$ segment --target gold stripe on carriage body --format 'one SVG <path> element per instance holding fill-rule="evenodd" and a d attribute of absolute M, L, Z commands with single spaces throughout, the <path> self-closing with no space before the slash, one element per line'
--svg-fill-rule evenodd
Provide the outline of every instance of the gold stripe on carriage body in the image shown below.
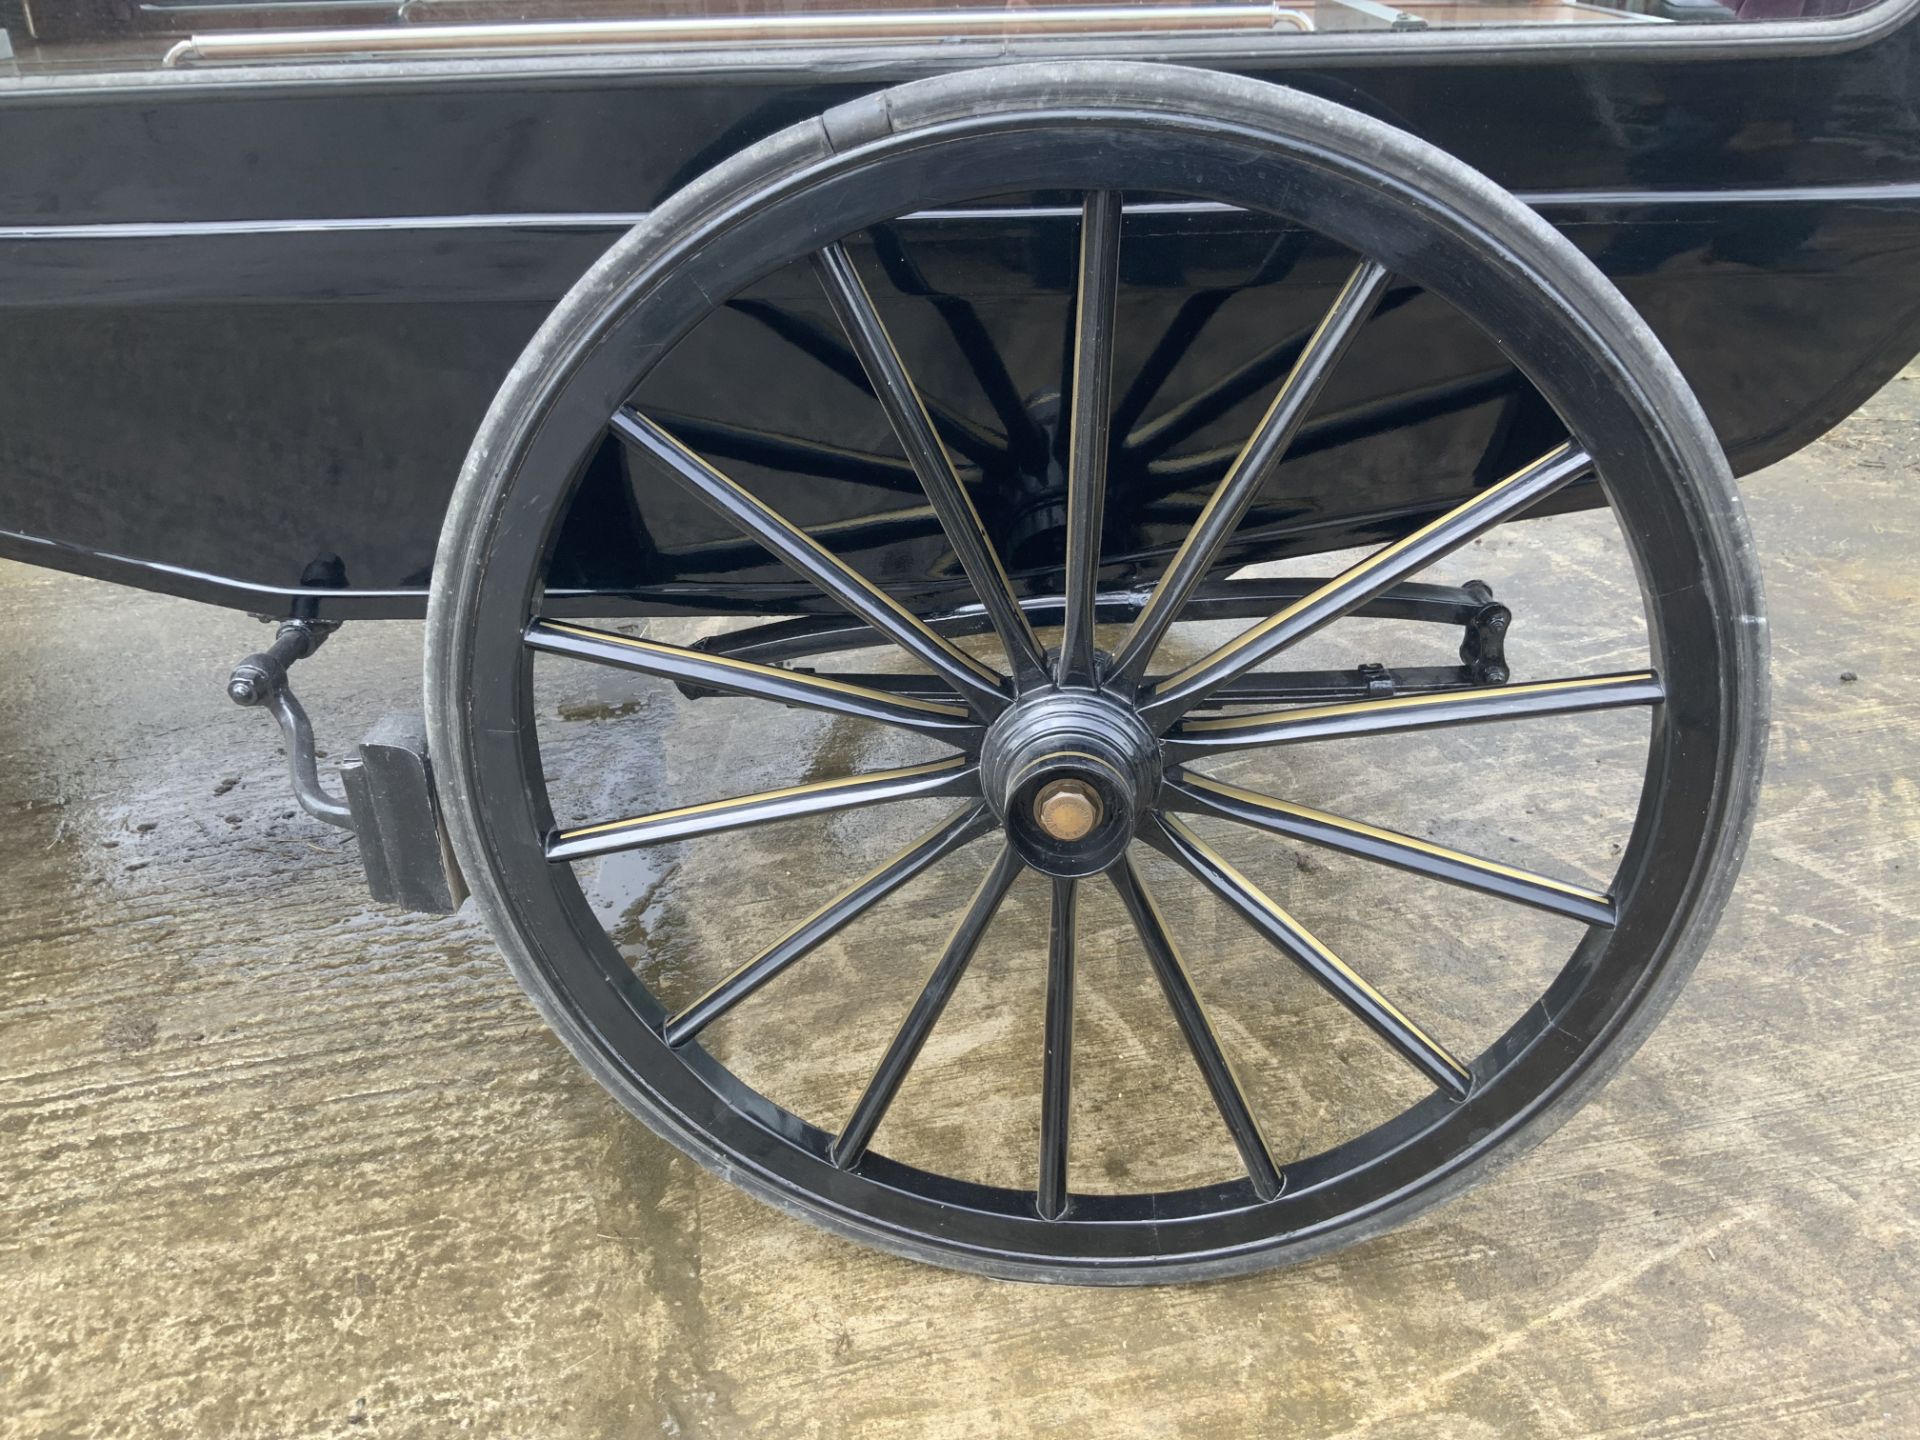
<path fill-rule="evenodd" d="M 1260 34 L 1285 29 L 1310 33 L 1316 26 L 1306 13 L 1272 3 L 1233 3 L 1057 6 L 1023 10 L 955 8 L 781 15 L 685 16 L 602 21 L 422 24 L 359 28 L 237 31 L 194 35 L 170 48 L 162 63 L 169 68 L 195 61 L 237 61 L 404 54 L 451 56 L 482 53 L 641 48 L 659 45 L 829 42 L 867 40 L 937 40 L 998 36 L 1134 34 L 1174 31 Z"/>

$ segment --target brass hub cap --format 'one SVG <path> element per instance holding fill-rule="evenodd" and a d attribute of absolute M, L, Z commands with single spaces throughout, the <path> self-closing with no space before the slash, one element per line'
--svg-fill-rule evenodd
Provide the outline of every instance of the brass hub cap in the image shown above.
<path fill-rule="evenodd" d="M 1099 823 L 1103 809 L 1098 792 L 1090 785 L 1076 778 L 1051 781 L 1038 792 L 1034 805 L 1035 817 L 1042 829 L 1051 837 L 1062 842 L 1076 842 L 1085 838 Z"/>

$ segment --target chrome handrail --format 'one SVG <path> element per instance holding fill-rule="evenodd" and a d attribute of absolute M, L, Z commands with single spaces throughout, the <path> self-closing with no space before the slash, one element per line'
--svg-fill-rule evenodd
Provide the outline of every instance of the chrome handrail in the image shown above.
<path fill-rule="evenodd" d="M 170 48 L 162 62 L 167 68 L 191 61 L 234 61 L 401 54 L 452 55 L 507 52 L 528 53 L 586 48 L 621 49 L 668 44 L 734 44 L 861 40 L 942 40 L 968 37 L 1159 33 L 1167 30 L 1260 33 L 1283 29 L 1310 32 L 1315 26 L 1307 14 L 1272 3 L 1221 3 L 1071 6 L 1015 10 L 970 9 L 751 16 L 661 17 L 611 21 L 460 23 L 329 29 L 232 31 L 192 36 Z"/>

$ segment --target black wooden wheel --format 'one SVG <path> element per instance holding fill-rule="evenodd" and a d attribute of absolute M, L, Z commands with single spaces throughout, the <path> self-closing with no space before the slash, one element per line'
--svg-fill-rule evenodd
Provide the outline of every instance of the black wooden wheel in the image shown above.
<path fill-rule="evenodd" d="M 1633 1049 L 1684 979 L 1732 885 L 1758 779 L 1766 669 L 1759 589 L 1733 485 L 1712 433 L 1671 363 L 1617 292 L 1561 238 L 1483 176 L 1385 124 L 1289 90 L 1189 69 L 1085 63 L 970 71 L 870 96 L 755 145 L 686 188 L 609 253 L 556 310 L 503 388 L 471 451 L 443 536 L 429 624 L 426 689 L 436 770 L 460 861 L 518 977 L 568 1046 L 629 1109 L 687 1153 L 772 1202 L 866 1241 L 923 1259 L 1015 1277 L 1113 1283 L 1232 1273 L 1314 1253 L 1398 1223 L 1552 1127 Z M 1353 272 L 1176 551 L 1130 598 L 1102 590 L 1101 531 L 1123 191 L 1183 196 L 1280 216 L 1350 250 Z M 901 214 L 1019 191 L 1081 196 L 1077 314 L 1064 404 L 1065 559 L 1056 591 L 1018 597 L 929 409 L 842 241 Z M 1568 439 L 1336 576 L 1253 613 L 1222 602 L 1222 547 L 1388 287 L 1421 286 L 1495 338 L 1563 420 Z M 947 621 L 913 613 L 633 401 L 643 382 L 713 307 L 779 268 L 808 258 L 978 601 Z M 1417 592 L 1420 569 L 1596 472 L 1639 574 L 1651 665 L 1632 670 L 1287 707 L 1259 689 L 1263 662 L 1342 618 Z M 1217 753 L 1620 707 L 1643 707 L 1651 727 L 1637 816 L 1610 886 L 1574 884 L 1228 784 L 1205 772 Z M 891 642 L 928 672 L 906 681 L 836 679 L 784 665 L 775 625 L 761 657 L 671 645 L 556 618 L 544 585 L 557 531 L 583 467 L 612 433 L 851 614 L 835 648 Z M 940 741 L 946 758 L 590 823 L 556 825 L 531 697 L 534 655 L 544 652 L 900 729 Z M 1578 921 L 1585 935 L 1546 990 L 1477 1056 L 1453 1053 L 1201 837 L 1196 815 L 1343 852 Z M 953 797 L 949 816 L 691 1002 L 670 1009 L 635 975 L 584 898 L 573 864 L 587 857 L 910 797 Z M 1370 1029 L 1426 1082 L 1425 1099 L 1315 1155 L 1274 1152 L 1199 1000 L 1207 960 L 1184 952 L 1138 863 L 1144 845 L 1168 857 Z M 1082 1193 L 1069 1174 L 1076 909 L 1091 884 L 1117 891 L 1245 1172 L 1169 1193 Z M 986 877 L 921 958 L 926 986 L 837 1132 L 808 1123 L 748 1086 L 701 1043 L 706 1028 L 902 885 L 978 841 Z M 1040 1135 L 1029 1188 L 993 1186 L 895 1161 L 870 1141 L 1009 887 L 1027 869 L 1051 881 L 1046 1002 Z M 1153 661 L 1171 625 L 1200 614 L 1258 614 L 1237 637 L 1169 673 Z M 998 664 L 955 642 L 968 626 L 998 639 Z M 1127 628 L 1103 651 L 1095 622 Z"/>

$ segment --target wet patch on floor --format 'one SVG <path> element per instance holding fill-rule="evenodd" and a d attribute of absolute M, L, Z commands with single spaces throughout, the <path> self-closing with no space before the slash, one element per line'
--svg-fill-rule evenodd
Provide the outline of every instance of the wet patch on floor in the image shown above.
<path fill-rule="evenodd" d="M 1239 1436 L 1273 1430 L 1320 1436 L 1896 1436 L 1920 1432 L 1920 1373 L 1911 1318 L 1920 1302 L 1920 1013 L 1912 980 L 1920 926 L 1920 707 L 1907 680 L 1920 633 L 1920 371 L 1910 371 L 1833 436 L 1744 483 L 1771 593 L 1776 713 L 1769 780 L 1743 884 L 1689 992 L 1603 1096 L 1530 1156 L 1416 1226 L 1294 1270 L 1201 1287 L 1089 1292 L 1006 1285 L 893 1260 L 827 1235 L 751 1200 L 653 1137 L 604 1096 L 537 1021 L 474 916 L 403 917 L 367 903 L 350 841 L 293 809 L 271 725 L 226 703 L 220 682 L 261 631 L 244 618 L 5 564 L 0 574 L 0 1167 L 0 1436 L 676 1435 L 726 1437 Z M 935 813 L 905 810 L 722 847 L 678 846 L 601 865 L 583 883 L 640 977 L 666 992 L 694 994 Z M 541 702 L 581 778 L 555 805 L 568 815 L 908 763 L 919 754 L 849 723 L 767 729 L 745 708 L 596 677 Z M 927 944 L 985 864 L 973 852 L 743 1008 L 718 1038 L 763 1088 L 824 1119 L 840 1112 L 928 968 Z M 1610 874 L 1618 835 L 1573 824 L 1632 804 L 1601 782 L 1645 735 L 1549 730 L 1544 758 L 1595 778 L 1542 783 L 1528 755 L 1475 739 L 1466 783 L 1406 785 L 1383 747 L 1299 777 L 1302 799 L 1578 878 Z M 1238 858 L 1301 907 L 1346 895 L 1324 924 L 1396 993 L 1435 996 L 1436 1025 L 1471 1038 L 1532 984 L 1555 943 L 1469 896 L 1383 881 L 1338 858 L 1282 846 Z M 880 1136 L 889 1151 L 1021 1183 L 1037 1134 L 1037 953 L 1013 926 L 982 951 Z M 1273 1122 L 1304 1145 L 1355 1120 L 1349 1097 L 1389 1074 L 1377 1047 L 1163 868 L 1148 867 L 1221 1002 L 1223 1031 Z M 1195 1098 L 1185 1060 L 1113 914 L 1091 910 L 1083 1045 L 1095 1147 L 1075 1154 L 1087 1189 L 1187 1182 L 1233 1160 L 1212 1134 L 1182 1145 L 1158 1107 Z M 1632 627 L 1595 655 L 1555 599 L 1603 574 L 1604 546 L 1570 539 L 1548 567 L 1520 529 L 1460 557 L 1515 599 L 1517 663 L 1637 664 Z M 323 744 L 342 749 L 387 709 L 417 705 L 418 626 L 350 626 L 299 672 Z M 1045 911 L 1037 888 L 1011 919 Z"/>

